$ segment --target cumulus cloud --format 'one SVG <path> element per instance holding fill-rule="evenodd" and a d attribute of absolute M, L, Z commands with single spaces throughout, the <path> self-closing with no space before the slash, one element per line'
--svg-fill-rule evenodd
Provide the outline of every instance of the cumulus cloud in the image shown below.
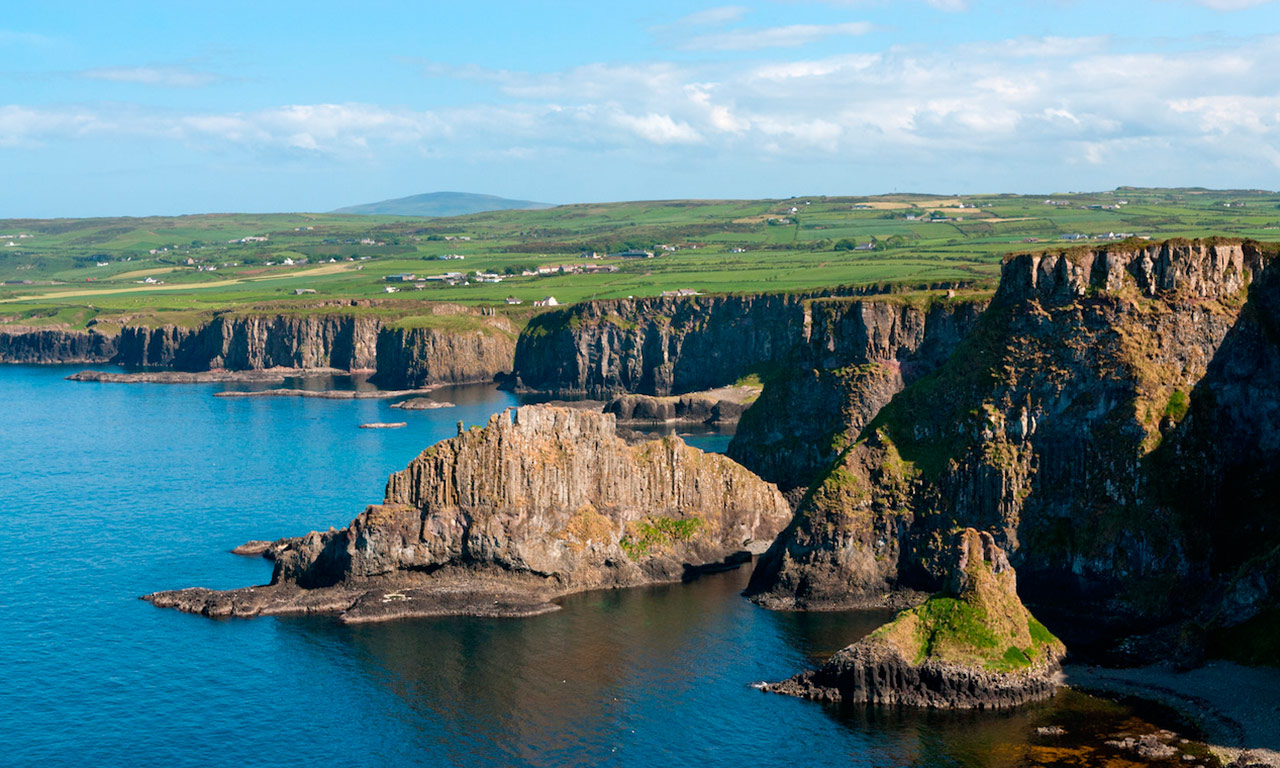
<path fill-rule="evenodd" d="M 78 73 L 81 78 L 114 82 L 138 84 L 174 88 L 193 88 L 206 86 L 221 81 L 221 77 L 213 73 L 178 67 L 147 67 L 106 67 L 84 70 Z"/>

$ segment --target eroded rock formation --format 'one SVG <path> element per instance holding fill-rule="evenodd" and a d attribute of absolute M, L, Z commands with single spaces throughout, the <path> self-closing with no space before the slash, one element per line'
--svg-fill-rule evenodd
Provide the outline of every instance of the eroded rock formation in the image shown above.
<path fill-rule="evenodd" d="M 955 535 L 944 589 L 920 605 L 899 613 L 894 620 L 832 656 L 824 666 L 779 683 L 764 685 L 766 690 L 818 700 L 941 708 L 1005 708 L 1052 696 L 1060 684 L 1058 669 L 1066 648 L 1025 609 L 1018 597 L 1015 572 L 990 534 L 969 528 Z"/>
<path fill-rule="evenodd" d="M 528 406 L 494 415 L 489 422 L 429 448 L 388 481 L 384 503 L 367 508 L 347 529 L 305 535 L 270 548 L 276 563 L 271 585 L 221 592 L 196 588 L 148 595 L 154 604 L 210 615 L 334 612 L 351 621 L 434 614 L 522 615 L 551 609 L 550 599 L 572 591 L 679 580 L 703 567 L 743 558 L 743 552 L 773 538 L 790 517 L 790 509 L 778 490 L 724 456 L 704 453 L 673 437 L 630 446 L 616 435 L 613 416 L 574 409 Z"/>

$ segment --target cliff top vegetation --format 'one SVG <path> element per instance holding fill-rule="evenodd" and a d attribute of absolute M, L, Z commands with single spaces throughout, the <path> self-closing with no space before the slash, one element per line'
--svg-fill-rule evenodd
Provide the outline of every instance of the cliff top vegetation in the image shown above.
<path fill-rule="evenodd" d="M 1015 252 L 1120 242 L 1128 238 L 1225 237 L 1280 241 L 1280 194 L 1250 190 L 1122 189 L 1104 193 L 1037 195 L 814 197 L 748 201 L 700 200 L 568 205 L 542 210 L 497 211 L 447 219 L 323 214 L 227 214 L 169 217 L 0 221 L 0 322 L 84 328 L 95 317 L 112 323 L 127 315 L 183 324 L 211 312 L 265 305 L 302 311 L 333 311 L 330 302 L 373 299 L 424 300 L 495 306 L 522 324 L 536 301 L 553 295 L 560 302 L 656 295 L 681 289 L 703 292 L 800 292 L 828 286 L 893 282 L 917 284 L 960 281 L 994 285 L 1003 257 Z M 349 311 L 383 312 L 383 303 Z M 397 319 L 406 315 L 394 307 L 386 312 Z"/>

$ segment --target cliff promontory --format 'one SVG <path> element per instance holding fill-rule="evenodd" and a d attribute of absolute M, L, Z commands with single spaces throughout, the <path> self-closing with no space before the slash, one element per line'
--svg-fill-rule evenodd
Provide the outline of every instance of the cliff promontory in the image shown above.
<path fill-rule="evenodd" d="M 1280 285 L 1268 255 L 1249 242 L 1177 242 L 1016 256 L 1005 263 L 1001 285 L 990 306 L 944 364 L 897 394 L 807 492 L 792 523 L 762 558 L 748 589 L 758 602 L 774 608 L 823 608 L 880 602 L 895 587 L 935 590 L 945 577 L 946 533 L 958 524 L 991 531 L 1022 573 L 1025 597 L 1090 614 L 1095 629 L 1110 615 L 1118 632 L 1143 632 L 1193 617 L 1229 584 L 1258 582 L 1241 574 L 1280 545 L 1275 504 L 1280 456 L 1280 399 L 1273 383 L 1280 356 Z M 1274 600 L 1274 585 L 1255 591 L 1247 609 L 1231 610 L 1229 622 L 1243 621 Z M 1169 636 L 1193 639 L 1196 628 Z"/>
<path fill-rule="evenodd" d="M 348 622 L 433 614 L 524 615 L 552 609 L 549 600 L 572 591 L 680 580 L 704 567 L 739 558 L 750 546 L 771 540 L 790 518 L 790 509 L 777 489 L 723 456 L 701 452 L 672 437 L 631 446 L 618 437 L 612 415 L 543 406 L 527 406 L 494 415 L 486 427 L 474 427 L 428 449 L 389 479 L 383 504 L 370 507 L 345 529 L 311 534 L 273 546 L 275 568 L 270 585 L 227 591 L 189 589 L 148 595 L 153 604 L 214 616 L 322 612 L 340 613 Z"/>
<path fill-rule="evenodd" d="M 1066 648 L 1026 610 L 1017 596 L 1015 572 L 991 535 L 968 528 L 956 535 L 948 577 L 943 590 L 919 605 L 899 613 L 894 620 L 837 653 L 819 669 L 805 672 L 783 682 L 764 686 L 766 690 L 818 700 L 941 708 L 1002 708 L 1052 696 L 1059 685 L 1059 664 Z"/>

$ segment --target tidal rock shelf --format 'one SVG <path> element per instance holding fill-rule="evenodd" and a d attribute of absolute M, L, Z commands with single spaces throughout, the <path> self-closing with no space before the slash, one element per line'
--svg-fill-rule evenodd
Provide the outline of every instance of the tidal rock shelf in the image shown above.
<path fill-rule="evenodd" d="M 369 507 L 347 527 L 250 548 L 270 555 L 276 564 L 270 585 L 231 590 L 186 589 L 146 595 L 153 604 L 216 617 L 332 612 L 348 622 L 431 615 L 524 616 L 555 609 L 554 598 L 577 591 L 679 581 L 700 572 L 750 560 L 750 554 L 775 537 L 792 514 L 779 490 L 726 457 L 700 452 L 674 436 L 630 446 L 618 436 L 612 415 L 543 406 L 527 406 L 494 415 L 485 427 L 473 427 L 428 449 L 389 479 L 383 503 Z"/>
<path fill-rule="evenodd" d="M 290 388 L 256 391 L 229 391 L 215 393 L 214 397 L 233 398 L 296 397 L 308 398 L 357 400 L 368 399 L 389 399 L 421 394 L 431 391 L 432 388 L 412 390 L 306 390 Z"/>
<path fill-rule="evenodd" d="M 82 382 L 123 383 L 129 384 L 138 383 L 180 384 L 233 382 L 238 383 L 266 383 L 279 382 L 289 378 L 331 375 L 345 375 L 350 372 L 331 368 L 308 369 L 288 367 L 275 367 L 255 370 L 229 370 L 221 369 L 195 372 L 179 371 L 151 371 L 128 373 L 106 372 L 87 370 L 67 376 L 67 380 Z"/>
<path fill-rule="evenodd" d="M 430 410 L 434 409 L 455 407 L 455 404 L 447 401 L 438 401 L 423 397 L 414 397 L 403 401 L 392 404 L 391 408 L 403 410 Z"/>

